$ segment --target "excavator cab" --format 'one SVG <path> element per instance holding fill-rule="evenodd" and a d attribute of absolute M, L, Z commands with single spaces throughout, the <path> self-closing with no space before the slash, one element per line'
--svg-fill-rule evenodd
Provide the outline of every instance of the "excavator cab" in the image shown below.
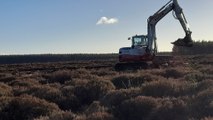
<path fill-rule="evenodd" d="M 147 47 L 148 43 L 148 39 L 146 35 L 137 35 L 133 36 L 131 40 L 132 40 L 132 48 L 139 47 Z"/>

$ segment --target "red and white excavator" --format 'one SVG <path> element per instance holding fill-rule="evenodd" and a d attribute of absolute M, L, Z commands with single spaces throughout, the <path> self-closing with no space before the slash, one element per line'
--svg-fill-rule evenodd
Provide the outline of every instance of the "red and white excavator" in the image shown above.
<path fill-rule="evenodd" d="M 128 39 L 132 41 L 132 46 L 130 47 L 124 47 L 119 49 L 119 63 L 116 64 L 115 67 L 116 70 L 121 70 L 127 68 L 140 68 L 146 66 L 148 61 L 153 61 L 157 54 L 157 46 L 156 39 L 157 41 L 156 34 L 156 24 L 164 17 L 170 12 L 173 11 L 173 16 L 179 21 L 182 26 L 184 31 L 185 31 L 185 37 L 181 39 L 180 38 L 171 44 L 173 44 L 177 46 L 182 46 L 189 47 L 193 46 L 193 42 L 191 38 L 191 33 L 189 26 L 182 9 L 179 5 L 177 0 L 171 0 L 161 8 L 153 15 L 149 17 L 147 21 L 148 23 L 147 30 L 148 34 L 146 35 L 139 35 L 131 36 L 133 37 Z"/>

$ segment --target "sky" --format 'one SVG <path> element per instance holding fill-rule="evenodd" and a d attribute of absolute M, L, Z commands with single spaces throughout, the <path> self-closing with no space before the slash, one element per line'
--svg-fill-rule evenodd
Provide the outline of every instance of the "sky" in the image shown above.
<path fill-rule="evenodd" d="M 127 40 L 127 38 L 137 34 L 147 34 L 147 18 L 152 15 L 165 4 L 170 0 L 0 0 L 0 55 L 21 54 L 53 54 L 76 53 L 117 53 L 120 47 L 127 47 L 131 45 L 131 41 Z M 182 8 L 189 23 L 192 34 L 192 38 L 195 40 L 213 40 L 213 4 L 212 0 L 179 0 L 179 3 Z M 171 51 L 173 46 L 171 43 L 179 38 L 183 38 L 185 34 L 179 22 L 173 18 L 172 14 L 170 13 L 156 25 L 158 49 L 160 51 Z"/>

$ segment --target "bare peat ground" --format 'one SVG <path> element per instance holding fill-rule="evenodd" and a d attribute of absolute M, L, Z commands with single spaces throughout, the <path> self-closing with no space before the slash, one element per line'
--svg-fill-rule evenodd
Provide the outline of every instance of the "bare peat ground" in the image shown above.
<path fill-rule="evenodd" d="M 116 60 L 109 59 L 101 60 L 79 61 L 43 63 L 11 64 L 4 64 L 0 65 L 0 120 L 85 120 L 201 120 L 209 120 L 213 119 L 213 55 L 198 55 L 196 56 L 177 56 L 172 59 L 173 63 L 169 66 L 162 66 L 157 69 L 151 69 L 132 71 L 128 71 L 116 72 L 113 68 L 116 62 Z"/>

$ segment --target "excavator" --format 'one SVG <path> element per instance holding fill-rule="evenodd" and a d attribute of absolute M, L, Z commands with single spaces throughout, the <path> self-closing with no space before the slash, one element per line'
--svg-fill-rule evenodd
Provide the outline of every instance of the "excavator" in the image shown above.
<path fill-rule="evenodd" d="M 115 65 L 115 70 L 135 69 L 142 68 L 147 68 L 148 65 L 147 62 L 154 61 L 157 56 L 157 44 L 156 39 L 157 41 L 156 32 L 156 27 L 157 23 L 169 13 L 173 10 L 173 15 L 180 23 L 185 33 L 185 37 L 184 38 L 180 38 L 174 42 L 171 43 L 176 46 L 192 47 L 193 45 L 193 41 L 191 37 L 192 33 L 190 29 L 182 8 L 180 6 L 177 0 L 171 0 L 162 7 L 154 14 L 148 18 L 147 23 L 148 23 L 147 28 L 147 35 L 135 35 L 128 39 L 132 41 L 132 46 L 130 47 L 124 47 L 119 49 L 119 61 L 120 62 Z"/>

